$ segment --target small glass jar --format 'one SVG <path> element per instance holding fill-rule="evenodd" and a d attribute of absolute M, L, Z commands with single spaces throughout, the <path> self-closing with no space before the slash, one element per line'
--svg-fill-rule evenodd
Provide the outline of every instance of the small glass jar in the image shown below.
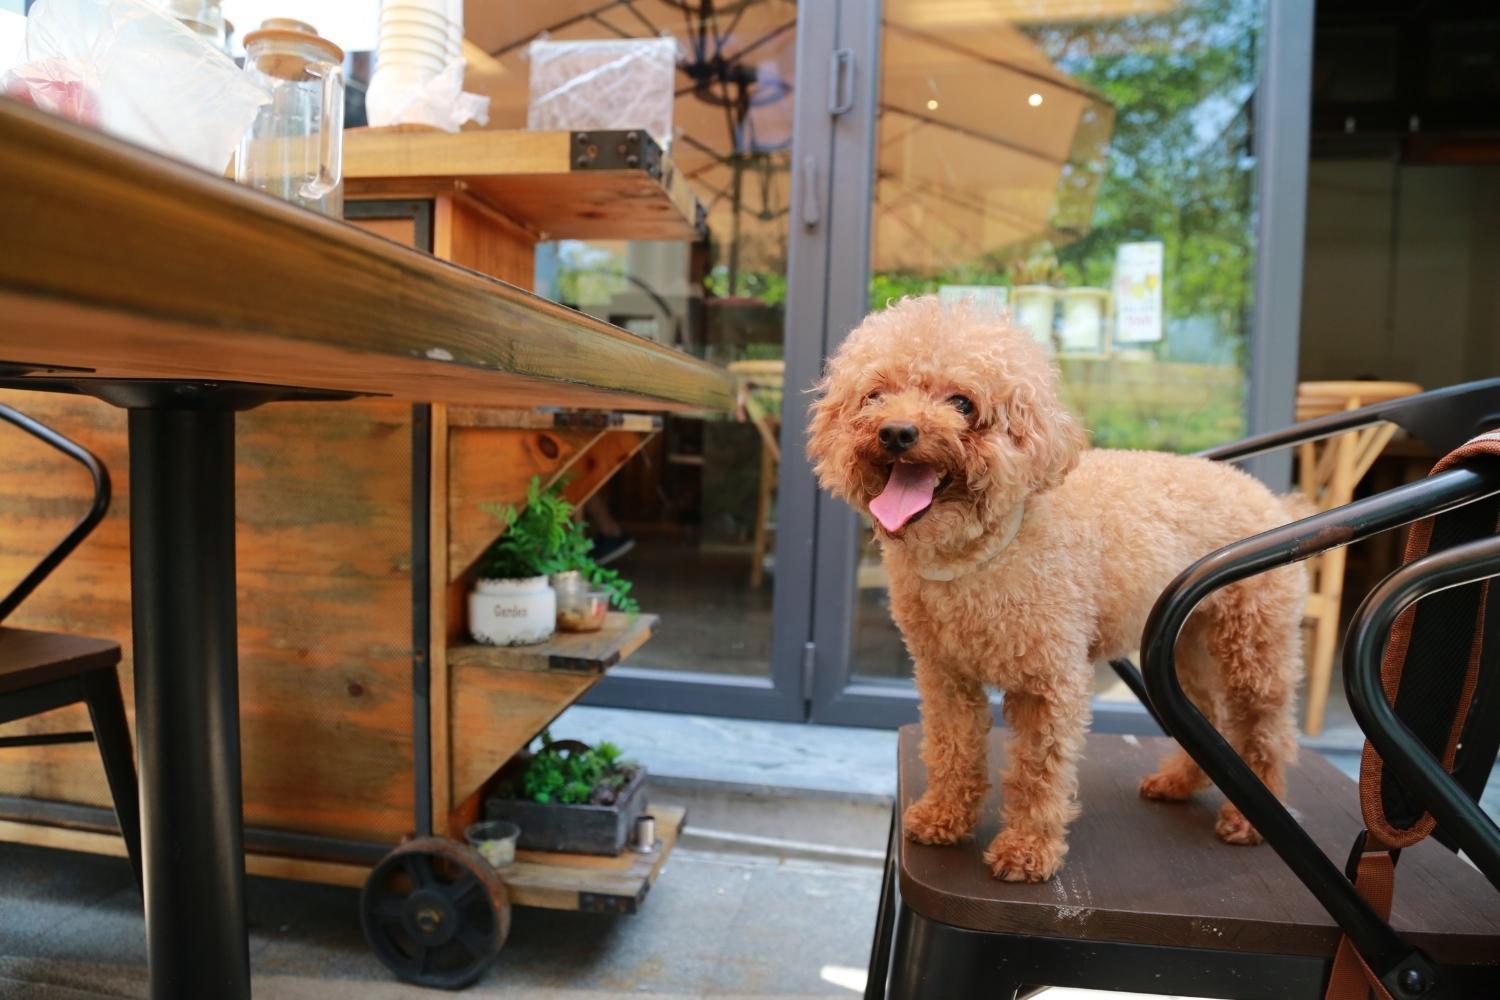
<path fill-rule="evenodd" d="M 505 821 L 485 821 L 469 825 L 465 831 L 465 839 L 484 859 L 492 868 L 502 869 L 514 863 L 520 830 L 516 824 Z"/>
<path fill-rule="evenodd" d="M 342 218 L 342 149 L 344 104 L 343 51 L 304 23 L 290 19 L 271 19 L 245 37 L 245 72 L 272 95 L 270 102 L 264 105 L 239 145 L 236 161 L 236 181 L 334 218 Z"/>
<path fill-rule="evenodd" d="M 570 571 L 552 575 L 551 582 L 557 597 L 557 626 L 560 631 L 573 632 L 583 632 L 596 631 L 602 627 L 607 613 L 610 595 L 608 591 L 592 588 L 578 571 Z"/>

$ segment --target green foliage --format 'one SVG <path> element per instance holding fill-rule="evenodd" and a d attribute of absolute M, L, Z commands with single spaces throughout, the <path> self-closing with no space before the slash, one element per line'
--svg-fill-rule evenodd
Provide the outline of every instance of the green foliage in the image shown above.
<path fill-rule="evenodd" d="M 478 571 L 482 577 L 494 579 L 518 579 L 577 570 L 591 584 L 609 591 L 611 603 L 617 608 L 633 614 L 639 611 L 638 603 L 630 596 L 631 584 L 615 570 L 599 566 L 592 558 L 593 543 L 583 522 L 576 517 L 576 508 L 563 496 L 561 483 L 541 490 L 538 476 L 529 482 L 526 506 L 520 510 L 513 506 L 484 505 L 484 509 L 505 525 L 503 534 L 485 550 L 478 563 Z"/>
<path fill-rule="evenodd" d="M 562 804 L 609 803 L 636 771 L 636 764 L 621 760 L 621 749 L 606 740 L 595 747 L 581 750 L 557 746 L 549 731 L 544 730 L 540 737 L 541 745 L 532 758 L 522 778 L 521 790 L 524 798 L 541 803 L 557 802 Z"/>

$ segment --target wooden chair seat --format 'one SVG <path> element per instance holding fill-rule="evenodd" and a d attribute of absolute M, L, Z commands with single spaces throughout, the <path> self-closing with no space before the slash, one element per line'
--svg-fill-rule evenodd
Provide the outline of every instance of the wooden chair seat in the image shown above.
<path fill-rule="evenodd" d="M 121 645 L 108 640 L 0 626 L 0 725 L 76 704 L 86 705 L 92 731 L 79 733 L 28 733 L 0 736 L 0 750 L 18 747 L 90 741 L 97 745 L 128 856 L 137 881 L 141 886 L 140 813 L 133 747 L 116 668 L 121 659 Z"/>
<path fill-rule="evenodd" d="M 1340 930 L 1318 901 L 1267 846 L 1247 847 L 1224 844 L 1212 834 L 1222 795 L 1209 788 L 1181 805 L 1143 800 L 1136 785 L 1174 744 L 1166 737 L 1142 738 L 1091 734 L 1080 770 L 1081 817 L 1072 825 L 1065 868 L 1053 881 L 1033 885 L 1002 882 L 989 877 L 981 855 L 998 828 L 999 791 L 992 790 L 974 839 L 952 847 L 926 847 L 901 839 L 898 861 L 901 895 L 906 904 L 931 919 L 969 929 L 1144 944 L 1332 956 Z M 1402 854 L 1392 925 L 1441 963 L 1495 962 L 1500 955 L 1500 901 L 1481 874 L 1431 839 Z M 1341 864 L 1361 827 L 1357 785 L 1317 753 L 1305 752 L 1290 773 L 1288 805 L 1324 851 Z M 920 727 L 907 726 L 900 733 L 899 801 L 902 810 L 926 789 L 925 769 L 918 758 Z M 1000 732 L 990 735 L 989 761 L 992 772 L 1004 766 Z"/>
<path fill-rule="evenodd" d="M 947 848 L 916 845 L 893 830 L 866 992 L 867 1000 L 977 996 L 1012 1000 L 1049 986 L 1241 998 L 1319 998 L 1341 933 L 1332 918 L 1270 848 L 1224 845 L 1212 833 L 1222 795 L 1209 788 L 1185 804 L 1161 803 L 1139 798 L 1137 784 L 1174 744 L 1169 739 L 1090 734 L 1080 772 L 1081 817 L 1072 824 L 1065 867 L 1055 879 L 1036 885 L 993 880 L 981 856 L 999 828 L 1000 791 L 992 788 L 973 838 Z M 1402 853 L 1391 922 L 1396 930 L 1442 965 L 1456 996 L 1500 996 L 1500 903 L 1483 875 L 1430 839 Z M 1307 751 L 1289 776 L 1289 806 L 1309 834 L 1341 866 L 1361 825 L 1357 786 L 1319 755 Z M 920 726 L 907 726 L 900 731 L 897 816 L 926 790 L 926 772 L 919 758 Z M 1001 732 L 990 733 L 988 754 L 992 774 L 1005 767 Z"/>
<path fill-rule="evenodd" d="M 121 659 L 121 648 L 118 643 L 102 639 L 0 626 L 0 695 L 97 670 L 114 668 Z"/>

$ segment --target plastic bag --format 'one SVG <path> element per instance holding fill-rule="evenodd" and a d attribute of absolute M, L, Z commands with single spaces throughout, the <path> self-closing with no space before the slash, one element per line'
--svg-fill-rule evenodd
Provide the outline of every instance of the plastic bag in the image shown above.
<path fill-rule="evenodd" d="M 2 79 L 6 93 L 52 113 L 95 126 L 116 136 L 222 175 L 237 143 L 269 95 L 240 71 L 226 54 L 214 48 L 165 12 L 140 0 L 37 0 L 27 17 L 26 62 L 9 70 Z"/>
<path fill-rule="evenodd" d="M 666 151 L 671 143 L 677 48 L 673 37 L 656 38 L 564 41 L 536 40 L 527 48 L 531 65 L 528 129 L 646 129 Z"/>
<path fill-rule="evenodd" d="M 488 124 L 489 97 L 462 91 L 466 62 L 461 58 L 452 61 L 437 75 L 416 83 L 409 75 L 383 72 L 379 65 L 369 84 L 365 98 L 366 113 L 369 124 L 375 127 L 402 124 L 423 124 L 454 132 L 471 119 L 481 125 Z"/>

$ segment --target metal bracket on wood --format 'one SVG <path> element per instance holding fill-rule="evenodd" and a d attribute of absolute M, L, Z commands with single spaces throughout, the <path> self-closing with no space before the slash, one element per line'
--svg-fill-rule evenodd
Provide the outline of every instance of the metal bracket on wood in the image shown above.
<path fill-rule="evenodd" d="M 572 163 L 575 170 L 612 170 L 643 169 L 656 180 L 661 180 L 663 175 L 662 149 L 652 136 L 643 130 L 606 130 L 602 131 L 581 131 L 573 133 Z"/>

